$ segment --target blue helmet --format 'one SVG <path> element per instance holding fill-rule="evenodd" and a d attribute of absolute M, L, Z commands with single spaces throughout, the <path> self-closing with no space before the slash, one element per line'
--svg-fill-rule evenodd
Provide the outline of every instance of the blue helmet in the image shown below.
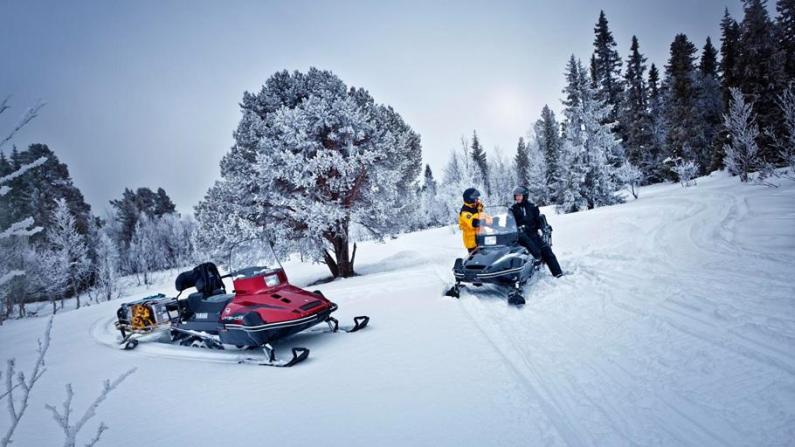
<path fill-rule="evenodd" d="M 470 203 L 474 203 L 480 196 L 481 195 L 479 191 L 477 189 L 473 188 L 467 188 L 463 193 L 463 198 L 464 202 Z"/>

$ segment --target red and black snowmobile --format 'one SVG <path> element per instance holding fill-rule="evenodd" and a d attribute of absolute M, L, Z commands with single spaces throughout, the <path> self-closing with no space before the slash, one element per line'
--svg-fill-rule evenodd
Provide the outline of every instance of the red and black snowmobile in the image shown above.
<path fill-rule="evenodd" d="M 157 332 L 170 334 L 169 343 L 213 349 L 263 349 L 266 355 L 265 360 L 242 358 L 240 363 L 254 363 L 270 366 L 292 366 L 306 359 L 310 353 L 306 347 L 292 347 L 292 359 L 285 361 L 277 360 L 272 342 L 305 330 L 320 323 L 327 323 L 331 333 L 341 329 L 347 332 L 355 332 L 367 326 L 370 317 L 360 316 L 354 318 L 354 326 L 340 329 L 338 321 L 330 315 L 337 310 L 337 305 L 324 297 L 320 291 L 310 292 L 290 284 L 283 268 L 249 267 L 221 277 L 214 263 L 203 263 L 193 269 L 179 274 L 174 284 L 179 294 L 172 298 L 160 294 L 124 304 L 118 309 L 116 327 L 122 334 L 121 347 L 134 350 L 141 338 Z M 225 276 L 233 278 L 234 292 L 228 294 L 222 280 Z M 182 292 L 191 288 L 197 289 L 185 298 L 179 298 Z"/>

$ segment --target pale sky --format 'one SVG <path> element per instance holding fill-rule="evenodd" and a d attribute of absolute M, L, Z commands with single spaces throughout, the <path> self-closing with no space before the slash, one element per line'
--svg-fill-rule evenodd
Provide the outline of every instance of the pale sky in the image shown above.
<path fill-rule="evenodd" d="M 110 199 L 119 197 L 125 187 L 164 187 L 182 213 L 189 213 L 220 174 L 218 163 L 233 143 L 232 134 L 240 118 L 239 103 L 245 90 L 257 91 L 270 75 L 282 69 L 306 71 L 310 66 L 331 70 L 350 86 L 367 88 L 377 102 L 392 105 L 422 137 L 423 161 L 429 163 L 438 179 L 450 151 L 458 146 L 461 136 L 470 136 L 474 128 L 491 154 L 498 146 L 505 155 L 513 155 L 518 137 L 526 134 L 545 103 L 559 112 L 564 65 L 572 53 L 587 63 L 592 52 L 593 30 L 601 8 L 605 10 L 622 59 L 626 60 L 632 34 L 637 34 L 642 52 L 662 70 L 674 35 L 683 32 L 701 49 L 708 34 L 719 48 L 719 25 L 725 6 L 736 19 L 741 19 L 741 0 L 589 1 L 585 0 L 480 2 L 292 1 L 227 2 L 213 1 L 0 1 L 0 97 L 11 93 L 13 109 L 0 116 L 0 129 L 9 129 L 24 110 L 40 98 L 47 102 L 39 117 L 14 140 L 20 149 L 32 143 L 45 143 L 68 165 L 74 181 L 98 215 L 103 215 Z"/>

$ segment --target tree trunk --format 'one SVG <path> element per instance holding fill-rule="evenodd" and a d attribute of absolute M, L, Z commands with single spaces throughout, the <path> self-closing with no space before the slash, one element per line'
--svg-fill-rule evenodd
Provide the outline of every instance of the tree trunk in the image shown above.
<path fill-rule="evenodd" d="M 356 244 L 354 244 L 353 257 L 351 255 L 347 241 L 343 236 L 335 236 L 332 241 L 334 252 L 333 256 L 327 251 L 324 252 L 324 261 L 329 268 L 331 273 L 334 278 L 341 277 L 349 277 L 354 276 L 354 264 L 356 248 Z"/>
<path fill-rule="evenodd" d="M 80 298 L 78 292 L 76 283 L 73 282 L 72 285 L 73 294 L 74 294 L 76 301 L 76 308 L 79 309 L 80 307 Z"/>

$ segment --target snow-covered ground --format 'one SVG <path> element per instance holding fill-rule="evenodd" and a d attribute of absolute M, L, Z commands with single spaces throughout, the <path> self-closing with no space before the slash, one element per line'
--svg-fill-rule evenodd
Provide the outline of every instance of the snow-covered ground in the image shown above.
<path fill-rule="evenodd" d="M 361 276 L 316 287 L 340 305 L 341 321 L 363 313 L 372 316 L 371 326 L 359 334 L 298 335 L 277 347 L 309 346 L 311 358 L 295 368 L 281 369 L 206 361 L 204 351 L 145 344 L 130 352 L 110 348 L 116 301 L 56 315 L 46 373 L 32 394 L 31 406 L 14 436 L 16 446 L 58 445 L 63 436 L 43 405 L 63 401 L 65 383 L 74 383 L 78 413 L 97 394 L 104 378 L 113 378 L 132 367 L 139 368 L 103 404 L 93 424 L 105 421 L 110 427 L 99 444 L 111 446 L 166 445 L 214 446 L 219 445 L 493 445 L 793 445 L 795 436 L 795 181 L 782 182 L 778 189 L 738 184 L 737 178 L 704 177 L 695 188 L 661 185 L 642 189 L 639 201 L 561 217 L 549 212 L 558 259 L 570 274 L 556 281 L 545 271 L 527 291 L 527 306 L 510 308 L 499 294 L 488 290 L 456 300 L 440 295 L 450 282 L 452 261 L 463 252 L 459 235 L 446 228 L 405 235 L 384 244 L 363 244 L 356 259 Z M 46 318 L 11 321 L 0 327 L 0 358 L 16 357 L 21 368 L 33 363 L 35 339 L 43 333 Z M 292 263 L 285 265 L 292 281 L 302 286 L 327 275 L 324 266 Z M 173 290 L 170 277 L 151 292 Z M 0 412 L 0 431 L 6 432 L 6 414 Z M 95 428 L 85 428 L 84 444 Z"/>

